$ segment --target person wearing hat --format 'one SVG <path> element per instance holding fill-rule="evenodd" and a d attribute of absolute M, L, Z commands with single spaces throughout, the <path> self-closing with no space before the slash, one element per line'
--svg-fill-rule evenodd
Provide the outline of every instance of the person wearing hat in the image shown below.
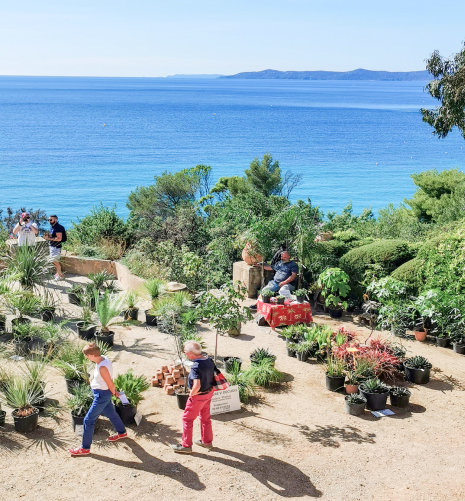
<path fill-rule="evenodd" d="M 18 246 L 35 246 L 35 238 L 39 231 L 37 224 L 32 222 L 30 214 L 26 212 L 23 212 L 20 217 L 19 221 L 16 225 L 13 230 L 13 234 L 17 236 L 18 242 Z"/>

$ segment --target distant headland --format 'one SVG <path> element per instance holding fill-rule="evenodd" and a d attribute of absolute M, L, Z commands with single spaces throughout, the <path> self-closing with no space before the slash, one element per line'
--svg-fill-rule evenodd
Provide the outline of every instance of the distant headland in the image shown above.
<path fill-rule="evenodd" d="M 307 80 L 368 80 L 391 81 L 427 81 L 433 79 L 427 70 L 420 71 L 402 72 L 374 71 L 363 69 L 358 69 L 346 72 L 318 71 L 281 71 L 269 69 L 256 72 L 244 72 L 233 75 L 218 77 L 221 78 L 251 79 L 284 79 Z"/>

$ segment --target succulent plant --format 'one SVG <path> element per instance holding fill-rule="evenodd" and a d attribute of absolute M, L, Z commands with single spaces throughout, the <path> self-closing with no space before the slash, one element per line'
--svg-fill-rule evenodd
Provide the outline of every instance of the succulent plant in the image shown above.
<path fill-rule="evenodd" d="M 260 362 L 265 359 L 274 361 L 277 357 L 267 349 L 263 348 L 257 348 L 251 353 L 250 358 L 252 362 L 256 362 L 256 363 Z"/>
<path fill-rule="evenodd" d="M 366 398 L 361 395 L 357 393 L 352 393 L 354 394 L 347 395 L 345 398 L 346 401 L 350 404 L 363 404 L 367 402 Z"/>
<path fill-rule="evenodd" d="M 404 365 L 409 368 L 420 369 L 430 369 L 432 368 L 432 364 L 425 358 L 421 356 L 413 356 L 415 357 L 408 358 L 404 361 Z"/>
<path fill-rule="evenodd" d="M 411 396 L 411 392 L 405 387 L 392 387 L 390 391 L 391 395 L 398 396 Z"/>
<path fill-rule="evenodd" d="M 361 390 L 366 392 L 367 393 L 374 393 L 381 394 L 385 393 L 389 391 L 389 387 L 384 383 L 378 379 L 377 378 L 373 378 L 367 380 L 360 384 L 360 388 Z"/>

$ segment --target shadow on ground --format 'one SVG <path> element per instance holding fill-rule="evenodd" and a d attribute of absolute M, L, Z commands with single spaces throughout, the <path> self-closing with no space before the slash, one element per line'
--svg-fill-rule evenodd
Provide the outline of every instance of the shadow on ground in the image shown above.
<path fill-rule="evenodd" d="M 236 452 L 218 448 L 214 448 L 212 453 L 208 454 L 195 453 L 195 456 L 215 463 L 219 463 L 232 468 L 243 471 L 252 476 L 271 491 L 276 494 L 283 497 L 321 497 L 322 493 L 311 482 L 309 477 L 296 467 L 290 464 L 270 456 L 263 456 L 255 457 L 249 456 Z M 227 457 L 222 457 L 215 454 L 220 454 Z"/>
<path fill-rule="evenodd" d="M 364 434 L 361 430 L 351 426 L 339 427 L 331 425 L 322 426 L 316 425 L 313 429 L 306 425 L 295 425 L 301 434 L 305 436 L 310 443 L 319 443 L 323 446 L 336 448 L 340 447 L 340 442 L 351 442 L 360 444 L 365 443 L 374 444 L 376 435 L 372 433 L 368 433 Z"/>

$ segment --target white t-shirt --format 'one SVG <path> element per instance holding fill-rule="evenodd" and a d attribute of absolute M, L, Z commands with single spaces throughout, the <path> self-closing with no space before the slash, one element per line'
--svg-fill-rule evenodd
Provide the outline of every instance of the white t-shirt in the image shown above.
<path fill-rule="evenodd" d="M 108 390 L 108 386 L 100 374 L 100 367 L 106 367 L 109 372 L 111 378 L 113 378 L 112 363 L 108 358 L 104 356 L 102 361 L 98 364 L 96 364 L 93 375 L 93 378 L 90 387 L 95 390 Z"/>
<path fill-rule="evenodd" d="M 38 226 L 34 223 L 28 222 L 30 223 L 20 225 L 19 230 L 17 234 L 18 238 L 18 246 L 31 245 L 35 245 L 35 238 L 36 236 L 31 227 L 38 229 Z M 20 224 L 18 223 L 17 227 Z"/>

